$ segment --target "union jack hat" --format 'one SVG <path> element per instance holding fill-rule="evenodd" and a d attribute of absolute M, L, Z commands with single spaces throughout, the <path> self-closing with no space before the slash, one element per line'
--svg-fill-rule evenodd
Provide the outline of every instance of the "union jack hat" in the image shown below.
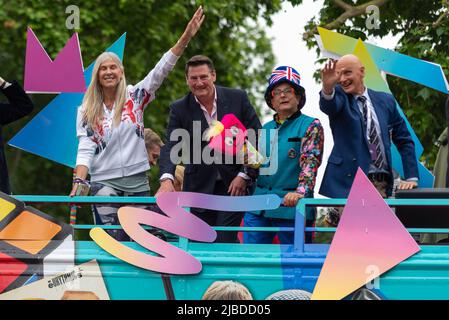
<path fill-rule="evenodd" d="M 282 83 L 289 83 L 302 98 L 298 106 L 300 110 L 304 106 L 306 99 L 305 90 L 300 84 L 301 77 L 297 70 L 291 67 L 287 66 L 280 66 L 273 70 L 269 79 L 268 80 L 268 86 L 265 93 L 265 100 L 269 107 L 273 109 L 271 102 L 272 97 L 271 92 L 276 86 Z"/>

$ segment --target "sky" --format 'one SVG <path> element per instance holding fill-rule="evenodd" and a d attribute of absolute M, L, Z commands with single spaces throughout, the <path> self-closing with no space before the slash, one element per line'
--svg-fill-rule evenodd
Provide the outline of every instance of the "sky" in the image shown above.
<path fill-rule="evenodd" d="M 302 38 L 302 33 L 307 22 L 312 18 L 318 16 L 324 0 L 315 1 L 311 0 L 304 0 L 302 5 L 293 7 L 290 2 L 284 2 L 282 10 L 273 16 L 273 27 L 266 29 L 268 37 L 272 38 L 272 46 L 276 61 L 275 67 L 282 65 L 287 65 L 293 67 L 300 73 L 301 79 L 301 85 L 305 88 L 307 100 L 306 104 L 302 111 L 306 115 L 317 118 L 321 121 L 324 129 L 325 141 L 323 157 L 323 161 L 318 171 L 318 175 L 315 190 L 315 197 L 323 197 L 318 194 L 319 188 L 333 143 L 332 136 L 327 116 L 319 110 L 319 93 L 322 87 L 313 80 L 314 71 L 320 67 L 314 63 L 318 58 L 314 49 L 309 50 Z M 385 48 L 393 49 L 398 41 L 400 36 L 395 37 L 386 37 L 381 40 L 373 37 L 367 41 Z M 268 116 L 261 121 L 264 123 L 272 119 Z M 380 18 L 382 13 L 380 10 Z"/>

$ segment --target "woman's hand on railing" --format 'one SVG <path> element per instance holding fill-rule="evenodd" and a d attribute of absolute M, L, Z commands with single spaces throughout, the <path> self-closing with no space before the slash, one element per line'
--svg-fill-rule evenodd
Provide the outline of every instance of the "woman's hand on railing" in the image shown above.
<path fill-rule="evenodd" d="M 175 191 L 173 181 L 170 179 L 166 179 L 162 181 L 158 190 L 156 194 L 155 193 L 155 197 L 158 197 L 158 195 L 168 192 L 173 192 Z"/>
<path fill-rule="evenodd" d="M 89 193 L 90 188 L 90 184 L 88 180 L 84 180 L 80 178 L 75 178 L 73 182 L 73 186 L 69 196 L 73 197 L 74 196 L 87 196 Z"/>
<path fill-rule="evenodd" d="M 69 195 L 71 197 L 75 196 L 77 188 L 77 187 L 74 183 L 71 191 Z"/>

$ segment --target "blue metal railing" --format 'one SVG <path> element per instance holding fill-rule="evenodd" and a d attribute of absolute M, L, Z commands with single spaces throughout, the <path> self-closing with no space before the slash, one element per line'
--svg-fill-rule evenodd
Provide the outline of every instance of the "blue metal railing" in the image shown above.
<path fill-rule="evenodd" d="M 305 251 L 305 232 L 335 232 L 337 228 L 315 227 L 305 227 L 305 217 L 306 207 L 310 206 L 317 207 L 325 207 L 344 206 L 348 199 L 332 199 L 310 198 L 305 198 L 298 201 L 294 228 L 278 227 L 212 227 L 217 231 L 245 231 L 292 232 L 296 230 L 304 230 L 301 232 L 295 232 L 294 251 L 301 253 Z M 117 204 L 122 204 L 147 205 L 156 203 L 156 197 L 131 197 L 81 196 L 73 197 L 63 196 L 16 195 L 15 198 L 28 204 L 37 203 L 84 204 L 112 203 Z M 390 206 L 447 206 L 449 211 L 449 199 L 385 199 L 386 203 Z M 449 233 L 449 229 L 439 228 L 410 228 L 406 229 L 411 233 Z M 78 230 L 92 229 L 94 227 L 99 227 L 105 229 L 121 229 L 121 226 L 87 225 L 80 225 L 76 224 L 72 226 Z M 188 244 L 188 239 L 180 238 L 179 243 L 185 248 Z M 150 227 L 144 227 L 147 229 L 153 229 Z"/>
<path fill-rule="evenodd" d="M 302 232 L 295 232 L 294 250 L 298 252 L 304 252 L 304 232 L 336 232 L 336 228 L 314 227 L 305 227 L 305 220 L 306 208 L 307 206 L 320 207 L 327 207 L 342 206 L 346 205 L 347 199 L 331 199 L 309 198 L 305 198 L 300 200 L 297 206 L 295 222 L 295 230 L 305 230 Z M 384 199 L 389 206 L 428 206 L 432 207 L 443 206 L 447 206 L 449 211 L 449 199 Z M 411 233 L 449 233 L 449 229 L 441 228 L 406 228 Z"/>
<path fill-rule="evenodd" d="M 156 204 L 156 197 L 121 197 L 99 196 L 77 196 L 73 197 L 65 196 L 51 196 L 29 195 L 14 195 L 15 198 L 28 204 L 40 203 L 61 204 L 82 204 L 86 205 L 107 203 L 108 204 L 139 205 L 145 205 Z M 211 227 L 217 231 L 254 231 L 281 232 L 279 231 L 288 232 L 294 232 L 295 228 L 269 227 Z M 76 230 L 88 230 L 97 227 L 107 230 L 116 229 L 124 229 L 119 225 L 85 225 L 75 224 L 71 226 Z M 188 244 L 189 240 L 185 238 L 179 237 L 179 243 L 186 247 Z M 150 230 L 155 228 L 148 226 L 143 226 L 144 229 Z M 188 211 L 189 211 L 189 208 L 184 208 Z"/>

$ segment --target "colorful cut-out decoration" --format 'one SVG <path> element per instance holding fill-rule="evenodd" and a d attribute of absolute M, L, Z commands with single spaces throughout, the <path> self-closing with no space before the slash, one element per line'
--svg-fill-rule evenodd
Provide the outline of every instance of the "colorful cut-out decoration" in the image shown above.
<path fill-rule="evenodd" d="M 84 94 L 80 93 L 62 93 L 55 98 L 20 131 L 9 141 L 10 145 L 67 166 L 75 168 L 78 142 L 76 134 L 76 123 L 77 109 L 81 105 Z M 125 46 L 126 34 L 123 34 L 115 43 L 106 50 L 116 53 L 122 61 Z M 87 87 L 90 83 L 94 62 L 85 70 L 84 75 Z"/>
<path fill-rule="evenodd" d="M 3 292 L 7 288 L 17 279 L 18 275 L 21 275 L 27 268 L 27 264 L 9 255 L 0 252 L 0 292 Z"/>
<path fill-rule="evenodd" d="M 24 89 L 30 93 L 59 93 L 63 92 L 70 93 L 84 93 L 86 88 L 83 71 L 84 71 L 79 43 L 78 34 L 76 33 L 69 39 L 65 46 L 59 53 L 53 62 L 34 33 L 31 28 L 28 28 L 27 35 L 26 58 L 25 66 Z"/>
<path fill-rule="evenodd" d="M 127 234 L 141 246 L 158 254 L 160 257 L 132 249 L 114 239 L 101 228 L 95 228 L 90 231 L 90 236 L 100 247 L 114 256 L 128 263 L 141 268 L 158 272 L 172 274 L 195 274 L 201 271 L 202 265 L 196 258 L 181 249 L 169 244 L 146 231 L 141 225 L 149 225 L 195 241 L 210 242 L 215 241 L 216 233 L 207 223 L 187 211 L 183 207 L 205 208 L 211 210 L 221 210 L 225 207 L 227 211 L 264 210 L 277 209 L 281 203 L 281 199 L 276 195 L 248 196 L 237 197 L 219 196 L 187 192 L 171 192 L 160 195 L 156 201 L 159 207 L 166 215 L 139 208 L 123 207 L 119 209 L 118 214 L 121 225 Z"/>
<path fill-rule="evenodd" d="M 366 70 L 365 77 L 365 84 L 371 89 L 392 94 L 386 81 L 380 74 L 380 70 L 385 72 L 435 89 L 448 94 L 449 86 L 440 66 L 436 64 L 414 58 L 375 46 L 328 30 L 322 28 L 318 28 L 320 36 L 317 36 L 317 40 L 324 56 L 338 59 L 340 56 L 351 53 L 357 55 L 365 66 Z M 419 187 L 433 187 L 434 175 L 418 161 L 419 176 Z M 415 145 L 416 156 L 418 160 L 422 154 L 424 149 L 402 110 L 398 103 L 397 105 L 399 112 L 405 121 Z M 401 157 L 396 147 L 392 143 L 392 158 L 393 168 L 402 176 L 404 175 Z"/>
<path fill-rule="evenodd" d="M 110 298 L 105 284 L 101 270 L 96 260 L 91 261 L 69 268 L 58 274 L 42 279 L 0 295 L 0 300 L 110 300 Z"/>
<path fill-rule="evenodd" d="M 216 150 L 223 154 L 232 155 L 238 154 L 244 158 L 244 163 L 248 163 L 258 168 L 264 160 L 262 156 L 252 144 L 247 140 L 247 129 L 235 115 L 231 114 L 225 114 L 221 121 L 214 121 L 210 128 L 206 132 L 206 139 L 210 139 L 209 146 L 211 149 Z"/>
<path fill-rule="evenodd" d="M 26 206 L 21 202 L 10 196 L 0 192 L 0 235 L 0 278 L 7 276 L 0 284 L 0 293 L 17 288 L 29 282 L 30 278 L 39 279 L 45 276 L 54 274 L 74 265 L 75 253 L 73 238 L 73 228 L 34 208 Z M 54 260 L 63 260 L 63 263 L 54 264 Z"/>
<path fill-rule="evenodd" d="M 441 66 L 438 64 L 415 58 L 365 42 L 366 48 L 378 69 L 395 76 L 411 81 L 447 94 L 449 93 L 449 85 Z M 357 44 L 358 40 L 318 26 L 319 35 L 317 39 L 322 54 L 333 58 L 337 58 L 343 55 L 353 53 Z"/>
<path fill-rule="evenodd" d="M 357 173 L 341 218 L 313 293 L 312 300 L 327 300 L 342 299 L 365 284 L 373 280 L 419 251 L 420 248 L 360 168 Z"/>

